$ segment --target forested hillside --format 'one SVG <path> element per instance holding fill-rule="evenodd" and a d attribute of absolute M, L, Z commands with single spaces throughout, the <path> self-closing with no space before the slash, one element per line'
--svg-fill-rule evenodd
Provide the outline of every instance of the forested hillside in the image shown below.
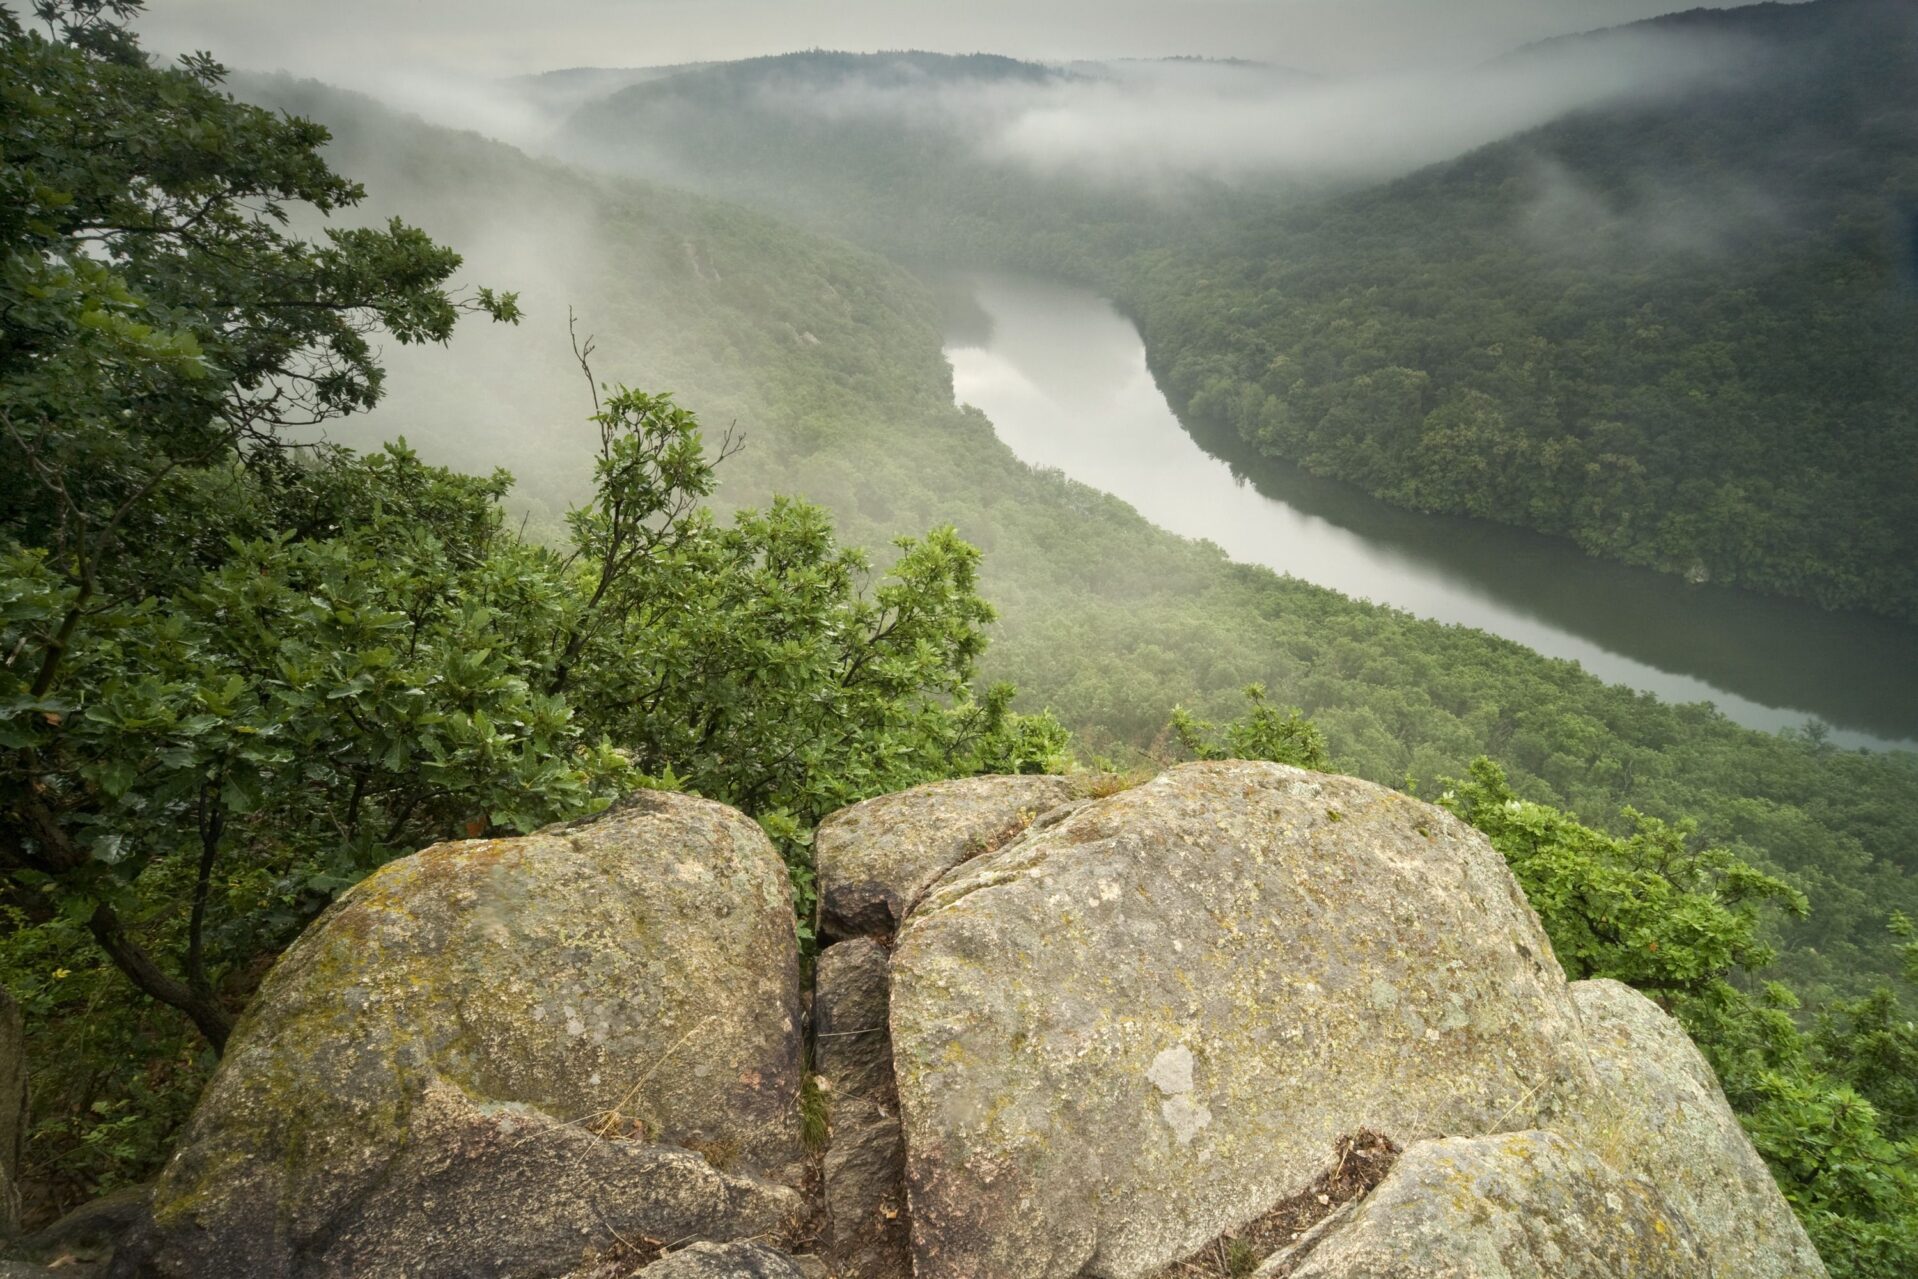
<path fill-rule="evenodd" d="M 1585 112 L 1379 189 L 1263 220 L 1221 256 L 1170 255 L 1137 274 L 1133 298 L 1167 391 L 1193 416 L 1227 422 L 1262 449 L 1414 509 L 1463 513 L 1569 536 L 1595 555 L 1918 619 L 1918 359 L 1918 295 L 1907 254 L 1918 207 L 1918 19 L 1907 6 L 1832 2 L 1664 25 L 1750 34 L 1747 74 L 1676 101 Z"/>
<path fill-rule="evenodd" d="M 1095 176 L 1043 171 L 985 153 L 992 135 L 1059 90 L 1111 85 L 1112 71 L 1095 63 L 1064 70 L 1002 57 L 904 53 L 866 55 L 813 51 L 701 67 L 626 89 L 581 107 L 555 140 L 559 152 L 596 167 L 623 170 L 753 204 L 786 219 L 826 229 L 906 259 L 1090 273 L 1140 250 L 1173 241 L 1189 244 L 1217 226 L 1217 213 L 1241 197 L 1214 181 L 1116 185 Z"/>
<path fill-rule="evenodd" d="M 911 258 L 1041 269 L 1098 284 L 1139 318 L 1154 368 L 1175 406 L 1191 420 L 1225 424 L 1262 449 L 1412 509 L 1458 513 L 1567 536 L 1592 553 L 1664 571 L 1918 619 L 1912 471 L 1918 308 L 1911 245 L 1918 195 L 1918 18 L 1890 0 L 1816 0 L 1813 4 L 1699 12 L 1529 49 L 1507 60 L 1517 67 L 1573 56 L 1631 64 L 1670 43 L 1711 68 L 1666 90 L 1629 93 L 1379 187 L 1345 174 L 1279 168 L 1239 177 L 1035 171 L 987 145 L 1023 100 L 959 60 L 803 55 L 699 70 L 626 90 L 583 108 L 565 134 L 574 152 L 753 202 Z M 917 95 L 900 86 L 902 64 L 922 83 Z"/>
<path fill-rule="evenodd" d="M 433 459 L 496 462 L 517 472 L 540 509 L 559 509 L 585 485 L 584 450 L 569 457 L 553 432 L 584 394 L 563 335 L 568 304 L 600 340 L 599 367 L 677 391 L 713 425 L 736 423 L 747 447 L 721 469 L 721 500 L 757 504 L 774 490 L 804 494 L 832 508 L 849 540 L 870 545 L 946 520 L 985 552 L 981 583 L 1002 615 L 984 669 L 1020 685 L 1024 706 L 1051 708 L 1096 751 L 1149 747 L 1179 703 L 1201 714 L 1228 715 L 1245 683 L 1259 682 L 1322 725 L 1340 768 L 1393 783 L 1461 775 L 1480 751 L 1508 766 L 1520 790 L 1614 826 L 1624 805 L 1662 816 L 1698 815 L 1706 837 L 1743 842 L 1765 863 L 1792 871 L 1817 903 L 1810 920 L 1788 925 L 1794 974 L 1842 986 L 1894 965 L 1881 926 L 1889 905 L 1918 902 L 1907 876 L 1918 841 L 1918 756 L 1846 753 L 1740 730 L 1707 708 L 1671 708 L 1477 632 L 1439 626 L 1224 560 L 1216 550 L 1155 531 L 1120 502 L 1016 461 L 977 414 L 954 408 L 936 309 L 924 286 L 884 260 L 731 207 L 645 185 L 590 177 L 482 140 L 404 122 L 359 99 L 285 82 L 255 88 L 329 123 L 339 164 L 367 176 L 375 208 L 403 213 L 470 246 L 476 270 L 516 276 L 529 319 L 518 329 L 468 333 L 450 350 L 396 361 L 390 403 L 350 427 L 364 441 L 403 433 Z M 496 250 L 521 236 L 549 250 Z"/>
<path fill-rule="evenodd" d="M 1835 752 L 1815 734 L 1756 735 L 1702 706 L 1666 706 L 1479 632 L 1440 626 L 1225 560 L 1217 548 L 1164 534 L 1119 501 L 1016 461 L 980 414 L 954 406 L 935 298 L 912 274 L 871 253 L 708 198 L 584 173 L 307 83 L 247 81 L 246 95 L 318 120 L 238 108 L 206 60 L 159 72 L 100 6 L 68 4 L 53 38 L 27 32 L 3 7 L 5 332 L 0 348 L 0 459 L 19 482 L 0 497 L 0 980 L 23 1004 L 40 1068 L 30 1171 L 48 1206 L 150 1174 L 264 971 L 335 896 L 390 859 L 438 840 L 525 831 L 636 786 L 687 787 L 746 809 L 787 851 L 795 903 L 807 914 L 810 826 L 836 806 L 928 777 L 1085 764 L 1136 768 L 1188 754 L 1269 752 L 1438 796 L 1502 842 L 1550 919 L 1587 935 L 1570 962 L 1705 997 L 1724 1071 L 1767 1124 L 1767 1150 L 1820 1186 L 1830 1156 L 1893 1205 L 1800 1205 L 1844 1220 L 1904 1222 L 1903 1187 L 1877 1178 L 1888 1143 L 1851 1084 L 1908 1110 L 1909 1095 L 1872 1078 L 1873 1061 L 1908 1061 L 1910 1030 L 1890 995 L 1845 1003 L 1905 976 L 1896 911 L 1918 912 L 1918 755 Z M 1828 1016 L 1813 1034 L 1786 1015 L 1790 996 L 1737 989 L 1783 975 Z M 1591 900 L 1551 900 L 1559 884 L 1594 886 Z"/>

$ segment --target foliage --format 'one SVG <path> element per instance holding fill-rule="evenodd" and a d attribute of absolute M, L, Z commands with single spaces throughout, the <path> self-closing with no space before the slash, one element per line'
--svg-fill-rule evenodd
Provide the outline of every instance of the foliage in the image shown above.
<path fill-rule="evenodd" d="M 1519 799 L 1496 764 L 1482 757 L 1473 763 L 1469 780 L 1448 782 L 1440 804 L 1482 830 L 1510 865 L 1552 939 L 1559 960 L 1572 980 L 1606 976 L 1665 997 L 1699 993 L 1737 970 L 1753 970 L 1770 964 L 1776 952 L 1761 939 L 1761 909 L 1774 904 L 1800 917 L 1810 910 L 1805 896 L 1777 878 L 1755 869 L 1734 849 L 1696 846 L 1696 822 L 1667 823 L 1626 808 L 1624 815 L 1633 828 L 1628 836 L 1615 836 L 1588 827 L 1560 810 Z"/>
<path fill-rule="evenodd" d="M 1252 684 L 1243 689 L 1248 706 L 1245 713 L 1220 729 L 1191 715 L 1183 707 L 1175 708 L 1170 726 L 1184 751 L 1201 760 L 1242 759 L 1266 760 L 1327 772 L 1332 766 L 1322 733 L 1296 709 L 1282 713 L 1267 702 L 1264 685 Z"/>
<path fill-rule="evenodd" d="M 460 258 L 406 225 L 332 231 L 317 245 L 286 233 L 289 204 L 329 213 L 364 196 L 319 159 L 320 126 L 239 104 L 220 90 L 221 68 L 198 55 L 169 70 L 151 67 L 123 25 L 138 3 L 49 0 L 34 9 L 53 35 L 27 31 L 10 10 L 0 9 L 0 312 L 0 465 L 18 479 L 0 495 L 6 665 L 0 677 L 0 859 L 33 916 L 79 919 L 142 990 L 188 1013 L 216 1045 L 231 1026 L 206 965 L 204 924 L 218 846 L 260 808 L 257 781 L 269 760 L 298 746 L 270 735 L 245 663 L 275 658 L 268 644 L 209 646 L 204 619 L 228 607 L 276 614 L 294 602 L 266 600 L 244 574 L 276 554 L 244 520 L 260 511 L 228 490 L 282 471 L 278 433 L 373 405 L 382 381 L 367 335 L 382 330 L 404 344 L 445 340 L 463 308 L 514 318 L 514 299 L 483 291 L 468 305 L 443 289 Z M 153 813 L 192 813 L 203 871 L 195 881 L 181 971 L 168 973 L 147 954 L 116 883 L 185 843 Z M 288 548 L 287 590 L 342 570 L 307 548 Z M 223 564 L 226 574 L 182 595 L 197 574 Z M 299 621 L 315 631 L 330 624 L 309 612 Z"/>
<path fill-rule="evenodd" d="M 26 1221 L 56 1217 L 91 1197 L 144 1179 L 164 1158 L 180 1125 L 186 1120 L 213 1063 L 198 1032 L 174 1010 L 152 1001 L 129 999 L 126 979 L 98 948 L 83 922 L 59 920 L 34 926 L 19 907 L 0 904 L 0 982 L 20 1003 L 28 1026 L 32 1132 L 24 1149 L 21 1181 Z"/>
<path fill-rule="evenodd" d="M 1918 1040 L 1909 1011 L 1889 988 L 1826 1007 L 1807 1029 L 1797 996 L 1780 984 L 1768 984 L 1753 994 L 1721 981 L 1673 1008 L 1711 1062 L 1730 1100 L 1835 1277 L 1842 1279 L 1897 1279 L 1918 1267 L 1918 1133 L 1910 1106 L 1911 1079 L 1918 1064 Z"/>
<path fill-rule="evenodd" d="M 591 810 L 641 781 L 696 790 L 800 829 L 845 802 L 960 771 L 1049 767 L 1065 748 L 1057 722 L 1013 713 L 1009 686 L 970 691 L 992 613 L 977 592 L 978 552 L 946 527 L 902 541 L 883 575 L 838 541 L 823 509 L 787 499 L 723 522 L 704 507 L 715 476 L 695 417 L 666 397 L 613 388 L 599 410 L 596 481 L 557 549 L 508 530 L 501 508 L 511 477 L 465 475 L 427 464 L 401 442 L 369 454 L 290 443 L 286 432 L 371 406 L 384 384 L 369 335 L 437 342 L 466 307 L 441 288 L 460 259 L 401 223 L 293 237 L 283 203 L 326 214 L 360 197 L 319 158 L 320 127 L 232 102 L 204 59 L 170 71 L 150 68 L 119 24 L 137 5 L 42 5 L 60 36 L 30 34 L 6 15 L 5 179 L 24 200 L 4 216 L 8 326 L 0 354 L 4 463 L 24 480 L 0 498 L 0 902 L 10 923 L 0 974 L 25 997 L 37 1043 L 73 1053 L 43 1067 L 33 1161 L 43 1180 L 98 1189 L 150 1169 L 211 1057 L 119 983 L 187 1015 L 214 1054 L 271 957 L 340 892 L 385 860 L 442 839 L 516 832 Z M 514 300 L 481 291 L 472 308 L 513 319 Z M 803 842 L 793 838 L 795 889 L 806 891 Z"/>
<path fill-rule="evenodd" d="M 613 457 L 679 456 L 674 479 L 645 464 L 608 468 L 594 502 L 575 513 L 576 543 L 567 555 L 506 534 L 496 505 L 506 483 L 429 468 L 399 444 L 367 459 L 334 450 L 279 475 L 270 496 L 242 470 L 221 474 L 230 508 L 250 500 L 273 534 L 229 545 L 227 557 L 161 598 L 94 612 L 70 644 L 57 711 L 14 695 L 8 739 L 31 741 L 39 784 L 62 797 L 57 809 L 28 794 L 13 800 L 35 823 L 7 869 L 18 908 L 53 929 L 82 922 L 146 993 L 185 1009 L 218 1048 L 223 1025 L 187 999 L 198 990 L 227 1019 L 260 966 L 338 892 L 387 859 L 443 838 L 523 831 L 600 805 L 645 777 L 767 812 L 780 834 L 855 799 L 958 771 L 1048 764 L 1063 741 L 1055 725 L 1010 714 L 1008 689 L 974 702 L 966 688 L 987 610 L 971 587 L 975 552 L 944 529 L 907 548 L 874 593 L 863 592 L 863 561 L 835 546 L 822 512 L 795 502 L 721 526 L 689 501 L 711 484 L 694 422 L 668 400 L 618 392 L 608 442 Z M 38 552 L 12 553 L 0 643 L 17 652 L 43 635 L 73 589 L 43 569 Z M 103 936 L 96 917 L 104 905 L 118 924 Z"/>
<path fill-rule="evenodd" d="M 562 637 L 549 688 L 567 692 L 593 731 L 620 744 L 643 772 L 669 766 L 688 789 L 757 812 L 781 811 L 814 820 L 855 799 L 904 787 L 933 774 L 1041 768 L 1064 748 L 1062 729 L 1010 715 L 1008 689 L 975 704 L 967 689 L 994 613 L 977 594 L 978 552 L 948 527 L 899 541 L 885 581 L 868 599 L 857 588 L 871 568 L 863 552 L 837 544 L 829 516 L 817 506 L 782 498 L 763 511 L 743 511 L 724 529 L 691 505 L 713 487 L 692 416 L 665 398 L 621 390 L 597 417 L 605 434 L 598 501 L 573 513 L 572 605 L 548 623 Z"/>

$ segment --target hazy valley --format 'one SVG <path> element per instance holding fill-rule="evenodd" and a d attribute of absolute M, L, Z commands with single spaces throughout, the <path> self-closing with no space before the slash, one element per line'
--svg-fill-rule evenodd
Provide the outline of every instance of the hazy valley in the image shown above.
<path fill-rule="evenodd" d="M 1918 22 L 1891 0 L 1819 0 L 1680 14 L 1435 65 L 1312 71 L 1256 59 L 809 52 L 525 74 L 343 75 L 354 89 L 241 63 L 224 85 L 239 100 L 323 126 L 325 164 L 366 187 L 325 219 L 292 199 L 291 235 L 405 222 L 461 255 L 455 281 L 513 291 L 517 320 L 367 347 L 375 390 L 277 428 L 370 455 L 402 436 L 428 471 L 342 469 L 334 487 L 278 478 L 219 518 L 222 465 L 162 440 L 205 491 L 151 481 L 167 503 L 107 634 L 141 636 L 180 599 L 193 627 L 294 606 L 247 596 L 237 565 L 279 582 L 267 545 L 353 548 L 285 570 L 288 594 L 362 601 L 286 649 L 235 638 L 207 668 L 307 689 L 298 715 L 260 730 L 328 760 L 324 777 L 253 750 L 238 794 L 188 760 L 164 802 L 141 800 L 183 730 L 126 712 L 117 744 L 61 746 L 66 718 L 144 687 L 115 660 L 174 681 L 187 640 L 98 641 L 75 702 L 16 678 L 12 822 L 63 785 L 99 853 L 71 874 L 29 834 L 14 841 L 0 966 L 40 1057 L 81 1064 L 37 1080 L 30 1217 L 154 1172 L 213 1066 L 205 1017 L 132 995 L 96 915 L 106 901 L 225 1018 L 245 1007 L 267 964 L 349 884 L 434 838 L 520 835 L 637 784 L 689 789 L 757 817 L 790 869 L 803 925 L 819 902 L 812 832 L 845 804 L 967 771 L 1144 775 L 1225 742 L 1439 801 L 1472 822 L 1512 864 L 1572 978 L 1616 976 L 1658 998 L 1698 1042 L 1834 1275 L 1889 1276 L 1918 1252 L 1909 917 L 1918 906 Z M 711 473 L 660 446 L 658 506 L 623 534 L 649 547 L 613 622 L 568 598 L 587 566 L 618 561 L 618 413 L 642 446 L 670 408 L 622 408 L 613 384 L 664 394 L 695 415 Z M 292 678 L 297 663 L 368 651 L 381 608 L 407 613 L 451 653 L 500 669 L 449 680 L 429 716 L 404 706 L 407 665 Z M 10 499 L 15 654 L 39 651 L 58 590 L 34 585 L 67 534 L 44 497 Z M 24 340 L 8 354 L 18 416 L 97 391 L 91 374 L 41 390 L 51 358 Z M 1794 1143 L 1826 1140 L 1833 1165 L 1894 1168 L 1868 1203 L 1852 1175 L 1792 1163 Z M 1870 1126 L 1835 1136 L 1817 1109 L 1864 1097 Z M 362 246 L 366 261 L 315 278 L 320 293 L 405 256 Z M 470 491 L 430 470 L 512 473 L 511 490 Z M 434 726 L 480 707 L 490 746 Z M 217 293 L 184 290 L 168 304 L 186 329 Z M 210 352 L 273 310 L 226 311 Z M 25 476 L 54 448 L 13 436 Z M 131 254 L 157 290 L 186 276 Z M 240 722 L 208 692 L 193 714 Z M 139 391 L 172 414 L 190 393 Z"/>

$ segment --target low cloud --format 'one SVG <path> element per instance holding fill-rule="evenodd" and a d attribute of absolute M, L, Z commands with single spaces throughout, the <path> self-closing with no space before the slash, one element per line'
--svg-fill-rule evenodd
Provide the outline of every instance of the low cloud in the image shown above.
<path fill-rule="evenodd" d="M 982 155 L 1005 164 L 1120 183 L 1197 177 L 1230 182 L 1264 178 L 1369 179 L 1410 171 L 1584 108 L 1681 93 L 1749 69 L 1751 50 L 1740 41 L 1706 36 L 1623 32 L 1465 69 L 1324 77 L 1259 64 L 1186 61 L 1070 64 L 1045 81 L 964 80 L 917 84 L 890 68 L 884 77 L 851 76 L 827 88 L 766 87 L 759 106 L 770 113 L 800 112 L 842 121 L 862 117 L 973 138 Z"/>
<path fill-rule="evenodd" d="M 1594 260 L 1622 255 L 1637 259 L 1671 253 L 1693 256 L 1715 256 L 1749 251 L 1753 240 L 1788 227 L 1792 218 L 1778 196 L 1746 178 L 1728 174 L 1658 178 L 1640 176 L 1628 187 L 1598 188 L 1555 159 L 1540 157 L 1526 175 L 1533 192 L 1517 227 L 1533 246 L 1571 259 Z"/>

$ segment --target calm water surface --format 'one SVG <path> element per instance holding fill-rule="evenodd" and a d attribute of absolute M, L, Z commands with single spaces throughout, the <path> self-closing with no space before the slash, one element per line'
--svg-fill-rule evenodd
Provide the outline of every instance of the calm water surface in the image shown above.
<path fill-rule="evenodd" d="M 1163 529 L 1216 542 L 1232 557 L 1435 620 L 1480 628 L 1673 702 L 1709 701 L 1740 724 L 1768 731 L 1820 720 L 1843 746 L 1918 747 L 1918 630 L 1873 617 L 1836 613 L 1722 587 L 1694 587 L 1668 576 L 1593 560 L 1566 542 L 1478 522 L 1406 512 L 1255 453 L 1228 432 L 1189 433 L 1173 415 L 1147 368 L 1143 346 L 1133 325 L 1097 294 L 1032 279 L 983 276 L 968 281 L 979 307 L 991 321 L 990 335 L 955 332 L 949 346 L 957 399 L 986 411 L 1001 438 L 1028 464 L 1051 467 L 1123 499 Z"/>

